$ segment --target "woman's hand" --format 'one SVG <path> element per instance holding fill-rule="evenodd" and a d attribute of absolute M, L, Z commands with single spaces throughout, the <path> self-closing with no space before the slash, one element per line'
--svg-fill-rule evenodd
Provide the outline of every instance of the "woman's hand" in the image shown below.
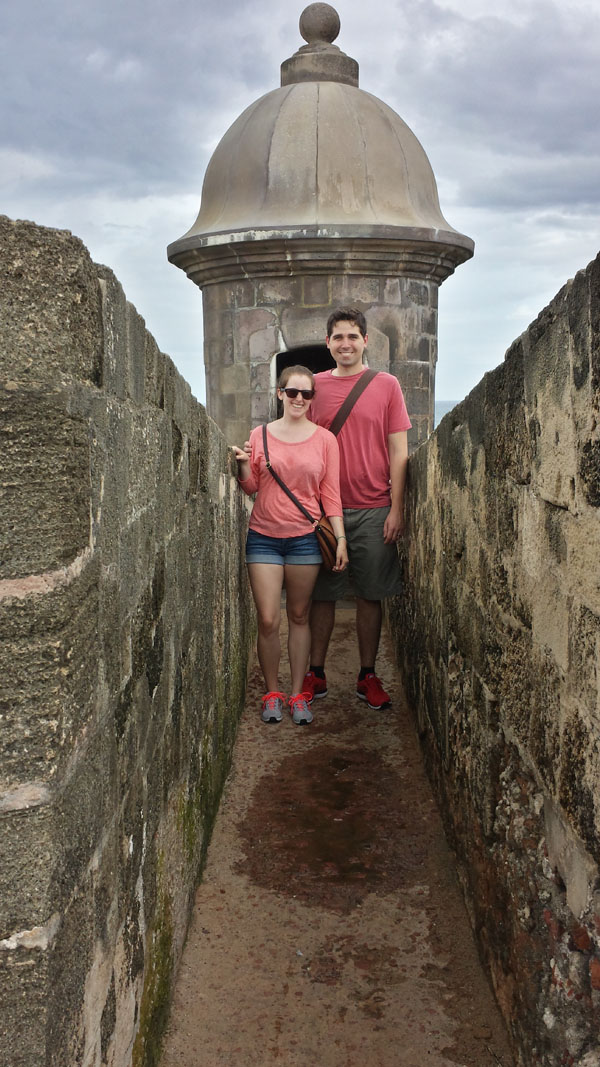
<path fill-rule="evenodd" d="M 344 570 L 347 566 L 349 561 L 348 559 L 347 542 L 344 530 L 343 518 L 340 516 L 328 515 L 337 542 L 336 557 L 336 561 L 332 571 L 339 572 Z"/>
<path fill-rule="evenodd" d="M 250 458 L 247 452 L 237 446 L 232 446 L 236 460 L 238 463 L 238 472 L 239 476 L 242 480 L 248 477 L 250 470 Z"/>
<path fill-rule="evenodd" d="M 349 560 L 348 555 L 346 538 L 343 536 L 337 540 L 336 562 L 333 568 L 334 572 L 342 572 L 348 565 Z"/>

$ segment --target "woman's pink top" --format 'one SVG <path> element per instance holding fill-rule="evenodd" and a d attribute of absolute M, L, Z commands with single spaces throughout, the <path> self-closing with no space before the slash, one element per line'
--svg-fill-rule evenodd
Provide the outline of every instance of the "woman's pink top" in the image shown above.
<path fill-rule="evenodd" d="M 273 468 L 314 518 L 318 518 L 322 510 L 327 516 L 342 516 L 342 510 L 339 487 L 339 450 L 336 437 L 328 430 L 317 425 L 316 431 L 309 439 L 299 442 L 287 442 L 279 440 L 267 429 L 269 458 Z M 294 537 L 311 533 L 311 524 L 277 483 L 266 467 L 263 446 L 261 425 L 250 433 L 251 454 L 250 458 L 251 470 L 249 477 L 240 481 L 241 488 L 249 495 L 257 493 L 249 524 L 251 529 L 268 536 L 279 537 Z"/>

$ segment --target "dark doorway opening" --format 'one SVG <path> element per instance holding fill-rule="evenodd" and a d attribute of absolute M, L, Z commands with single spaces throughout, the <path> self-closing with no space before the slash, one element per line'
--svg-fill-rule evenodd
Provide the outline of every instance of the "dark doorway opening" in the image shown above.
<path fill-rule="evenodd" d="M 285 367 L 297 365 L 304 366 L 315 374 L 334 367 L 335 363 L 325 344 L 303 346 L 279 353 L 276 358 L 276 376 L 277 380 Z M 281 417 L 283 409 L 275 390 L 271 399 L 271 410 L 273 419 Z"/>
<path fill-rule="evenodd" d="M 314 373 L 333 368 L 335 363 L 325 344 L 303 346 L 279 353 L 276 358 L 276 369 L 277 379 L 285 367 L 295 365 L 301 365 L 306 367 Z"/>

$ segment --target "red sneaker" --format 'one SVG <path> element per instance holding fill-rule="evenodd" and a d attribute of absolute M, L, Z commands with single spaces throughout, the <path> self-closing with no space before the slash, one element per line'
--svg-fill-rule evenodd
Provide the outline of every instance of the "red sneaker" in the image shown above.
<path fill-rule="evenodd" d="M 326 679 L 318 677 L 314 672 L 309 670 L 306 674 L 303 682 L 302 689 L 309 703 L 312 703 L 313 699 L 323 697 L 327 695 L 328 691 Z"/>
<path fill-rule="evenodd" d="M 357 680 L 357 684 L 356 693 L 359 698 L 367 702 L 369 707 L 376 710 L 382 710 L 391 706 L 391 699 L 388 693 L 384 690 L 380 679 L 374 673 L 370 673 L 362 680 Z"/>

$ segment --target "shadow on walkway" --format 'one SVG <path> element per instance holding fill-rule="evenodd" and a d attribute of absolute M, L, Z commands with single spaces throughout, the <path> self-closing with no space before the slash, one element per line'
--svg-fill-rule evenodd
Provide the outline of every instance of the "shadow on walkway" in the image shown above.
<path fill-rule="evenodd" d="M 314 724 L 296 728 L 289 718 L 276 726 L 260 722 L 261 679 L 257 670 L 252 677 L 234 760 L 215 829 L 178 980 L 161 1067 L 272 1067 L 453 1067 L 514 1067 L 505 1032 L 477 955 L 452 860 L 422 764 L 419 748 L 385 635 L 377 667 L 394 700 L 391 711 L 373 712 L 355 697 L 356 657 L 353 607 L 340 609 L 328 665 L 329 696 L 314 703 Z"/>

